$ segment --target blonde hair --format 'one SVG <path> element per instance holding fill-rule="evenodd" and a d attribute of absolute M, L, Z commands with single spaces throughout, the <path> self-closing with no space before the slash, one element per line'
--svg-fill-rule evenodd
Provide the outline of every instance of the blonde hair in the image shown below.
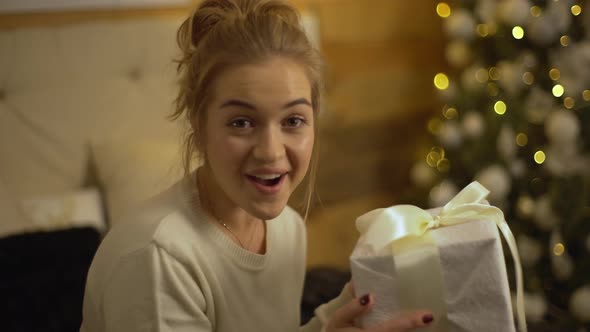
<path fill-rule="evenodd" d="M 311 203 L 316 175 L 318 158 L 318 126 L 317 122 L 320 103 L 321 80 L 320 75 L 322 63 L 321 58 L 308 39 L 301 25 L 299 14 L 295 8 L 285 2 L 277 0 L 204 0 L 182 24 L 177 33 L 177 43 L 181 52 L 180 58 L 176 60 L 179 79 L 179 90 L 175 103 L 175 109 L 169 118 L 175 120 L 183 116 L 189 123 L 191 128 L 186 135 L 184 144 L 183 163 L 185 174 L 189 174 L 196 153 L 205 159 L 202 137 L 198 134 L 203 131 L 207 116 L 206 109 L 213 93 L 211 89 L 213 80 L 223 71 L 231 67 L 262 62 L 276 56 L 287 58 L 294 61 L 303 67 L 309 79 L 311 87 L 311 101 L 314 112 L 314 122 L 315 142 L 307 176 L 307 185 L 304 201 L 305 217 L 307 217 Z"/>

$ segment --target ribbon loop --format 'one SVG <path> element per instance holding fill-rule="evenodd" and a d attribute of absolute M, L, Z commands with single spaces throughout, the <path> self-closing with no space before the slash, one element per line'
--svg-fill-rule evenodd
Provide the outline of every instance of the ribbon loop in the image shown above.
<path fill-rule="evenodd" d="M 437 215 L 433 217 L 432 221 L 429 222 L 426 228 L 429 229 L 435 229 L 440 227 L 441 225 L 441 219 L 440 215 Z"/>

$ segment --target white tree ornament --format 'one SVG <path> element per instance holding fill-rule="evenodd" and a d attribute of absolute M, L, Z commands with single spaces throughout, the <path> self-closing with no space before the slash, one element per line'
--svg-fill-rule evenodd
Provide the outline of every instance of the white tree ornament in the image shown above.
<path fill-rule="evenodd" d="M 585 286 L 574 291 L 570 299 L 569 307 L 573 315 L 580 320 L 584 322 L 590 322 L 590 285 Z"/>
<path fill-rule="evenodd" d="M 530 14 L 531 2 L 527 0 L 502 0 L 499 5 L 497 14 L 500 19 L 507 24 L 511 26 L 522 25 L 525 23 Z"/>
<path fill-rule="evenodd" d="M 458 189 L 455 184 L 448 180 L 443 180 L 441 183 L 431 189 L 429 197 L 430 199 L 430 203 L 432 207 L 437 207 L 444 206 L 448 202 L 458 193 Z"/>
<path fill-rule="evenodd" d="M 481 183 L 485 187 L 490 190 L 489 199 L 493 204 L 497 204 L 505 199 L 511 188 L 511 180 L 509 175 L 506 169 L 499 165 L 492 165 L 482 170 L 475 176 L 475 180 Z"/>
<path fill-rule="evenodd" d="M 448 36 L 458 39 L 469 41 L 473 40 L 475 36 L 476 23 L 470 11 L 463 9 L 456 9 L 449 17 L 444 20 L 444 28 Z"/>
<path fill-rule="evenodd" d="M 465 135 L 466 136 L 471 138 L 475 138 L 479 137 L 483 134 L 485 125 L 484 120 L 482 116 L 479 112 L 475 111 L 469 111 L 463 116 L 462 123 L 462 128 Z"/>

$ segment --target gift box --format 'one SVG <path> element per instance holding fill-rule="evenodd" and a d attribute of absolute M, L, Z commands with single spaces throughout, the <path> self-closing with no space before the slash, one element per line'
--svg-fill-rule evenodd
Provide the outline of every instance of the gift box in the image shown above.
<path fill-rule="evenodd" d="M 399 205 L 372 211 L 358 218 L 355 224 L 361 235 L 350 257 L 353 284 L 357 294 L 372 293 L 375 297 L 375 303 L 371 311 L 361 317 L 357 323 L 365 329 L 393 317 L 400 312 L 421 309 L 431 310 L 435 318 L 434 322 L 422 331 L 440 332 L 447 331 L 510 332 L 515 331 L 510 292 L 499 230 L 505 238 L 515 261 L 517 286 L 517 319 L 520 332 L 526 331 L 522 293 L 522 274 L 515 240 L 499 209 L 488 204 L 485 199 L 489 191 L 474 181 L 442 208 L 425 211 L 412 205 Z"/>

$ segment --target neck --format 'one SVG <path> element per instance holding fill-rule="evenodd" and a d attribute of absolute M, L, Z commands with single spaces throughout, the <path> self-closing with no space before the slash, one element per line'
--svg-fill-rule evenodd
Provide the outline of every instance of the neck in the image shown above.
<path fill-rule="evenodd" d="M 260 222 L 260 219 L 253 216 L 233 202 L 227 196 L 221 189 L 218 184 L 214 179 L 211 171 L 206 164 L 197 171 L 197 181 L 201 206 L 217 221 L 230 227 L 233 232 L 240 233 L 248 232 Z"/>

